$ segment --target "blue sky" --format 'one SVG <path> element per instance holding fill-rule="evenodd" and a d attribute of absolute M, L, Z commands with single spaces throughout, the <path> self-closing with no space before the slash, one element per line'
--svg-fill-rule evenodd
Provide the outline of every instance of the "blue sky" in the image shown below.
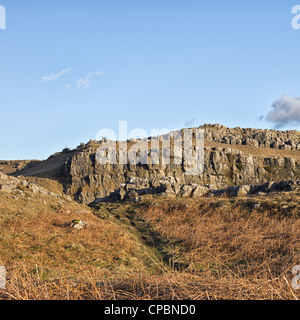
<path fill-rule="evenodd" d="M 100 0 L 70 1 L 0 0 L 0 4 L 7 9 L 7 30 L 0 30 L 0 98 L 1 117 L 0 136 L 0 159 L 43 159 L 66 147 L 74 148 L 80 143 L 96 138 L 98 130 L 105 128 L 117 130 L 119 120 L 127 120 L 129 129 L 142 128 L 150 133 L 150 129 L 172 129 L 211 123 L 220 123 L 230 127 L 273 128 L 275 124 L 265 119 L 275 101 L 284 96 L 295 98 L 300 97 L 300 30 L 294 30 L 291 25 L 293 1 L 257 1 L 143 0 Z M 284 123 L 283 129 L 299 129 L 299 122 Z M 277 118 L 271 115 L 268 120 Z M 293 100 L 297 109 L 297 100 Z"/>

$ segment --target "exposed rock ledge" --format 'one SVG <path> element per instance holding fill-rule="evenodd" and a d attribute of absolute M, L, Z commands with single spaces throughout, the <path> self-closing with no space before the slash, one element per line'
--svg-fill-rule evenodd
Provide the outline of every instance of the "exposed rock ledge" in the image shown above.
<path fill-rule="evenodd" d="M 231 186 L 231 187 L 219 190 L 212 190 L 209 185 L 204 186 L 195 184 L 189 184 L 181 183 L 179 179 L 174 178 L 154 179 L 149 179 L 131 178 L 128 182 L 121 184 L 119 189 L 116 190 L 108 196 L 97 199 L 90 204 L 92 206 L 100 204 L 102 202 L 109 202 L 120 201 L 128 199 L 132 201 L 138 202 L 143 198 L 140 198 L 144 195 L 150 194 L 172 198 L 179 197 L 188 198 L 186 197 L 199 198 L 204 196 L 209 197 L 236 197 L 252 195 L 264 195 L 276 191 L 292 191 L 298 189 L 300 186 L 300 181 L 288 180 L 277 182 L 268 182 L 261 185 L 253 185 Z"/>
<path fill-rule="evenodd" d="M 60 198 L 65 200 L 72 201 L 71 197 L 67 195 L 58 195 L 52 192 L 51 192 L 40 186 L 35 183 L 31 182 L 27 179 L 21 179 L 6 175 L 2 173 L 0 173 L 0 191 L 15 195 L 15 196 L 19 196 L 23 197 L 29 194 L 34 195 L 43 195 L 52 197 L 56 198 Z"/>

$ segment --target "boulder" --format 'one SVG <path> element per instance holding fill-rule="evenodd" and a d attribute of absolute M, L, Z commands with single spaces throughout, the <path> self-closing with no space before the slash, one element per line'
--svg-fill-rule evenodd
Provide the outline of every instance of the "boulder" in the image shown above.
<path fill-rule="evenodd" d="M 180 196 L 185 198 L 186 197 L 190 197 L 193 190 L 193 186 L 189 185 L 183 185 L 180 190 L 179 196 L 180 194 Z"/>
<path fill-rule="evenodd" d="M 207 194 L 210 190 L 208 187 L 201 186 L 197 186 L 192 192 L 192 197 L 195 198 L 201 197 Z"/>

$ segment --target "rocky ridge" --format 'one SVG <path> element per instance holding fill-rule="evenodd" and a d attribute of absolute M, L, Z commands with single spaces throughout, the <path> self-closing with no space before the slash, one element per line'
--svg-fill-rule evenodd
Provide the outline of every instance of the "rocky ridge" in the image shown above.
<path fill-rule="evenodd" d="M 184 165 L 177 165 L 171 162 L 171 165 L 134 165 L 130 164 L 124 165 L 110 165 L 112 164 L 100 165 L 95 158 L 95 152 L 91 150 L 81 152 L 72 157 L 65 163 L 63 176 L 68 177 L 66 188 L 67 194 L 74 195 L 78 201 L 87 203 L 109 195 L 132 178 L 138 178 L 148 180 L 173 178 L 182 181 L 183 184 L 193 184 L 201 186 L 208 185 L 210 189 L 221 189 L 228 186 L 237 185 L 262 184 L 268 181 L 276 181 L 296 179 L 300 177 L 300 161 L 291 157 L 281 156 L 272 156 L 262 157 L 228 147 L 205 147 L 204 152 L 205 161 L 203 174 L 195 176 L 186 176 Z"/>
<path fill-rule="evenodd" d="M 195 176 L 186 175 L 186 166 L 184 162 L 179 165 L 174 163 L 174 150 L 171 143 L 171 161 L 170 165 L 139 164 L 135 165 L 129 163 L 125 165 L 113 164 L 99 164 L 96 159 L 96 154 L 99 147 L 108 141 L 103 140 L 99 141 L 92 140 L 86 144 L 82 143 L 74 150 L 67 149 L 50 157 L 44 161 L 29 164 L 14 175 L 49 177 L 59 180 L 64 185 L 65 193 L 73 197 L 78 201 L 84 203 L 90 203 L 97 199 L 107 197 L 119 190 L 123 193 L 122 188 L 132 179 L 140 179 L 148 182 L 146 188 L 152 188 L 153 181 L 180 181 L 180 190 L 184 185 L 187 192 L 193 194 L 193 187 L 197 188 L 200 195 L 204 187 L 210 190 L 221 190 L 232 186 L 255 185 L 261 185 L 267 182 L 279 182 L 283 180 L 299 180 L 300 174 L 300 133 L 294 130 L 288 131 L 230 128 L 220 125 L 206 125 L 199 127 L 204 129 L 205 142 L 204 155 L 204 170 L 203 174 Z M 129 141 L 129 147 L 134 146 L 137 141 Z M 160 136 L 159 141 L 164 140 L 165 136 Z M 151 140 L 143 139 L 147 143 Z"/>
<path fill-rule="evenodd" d="M 296 130 L 291 130 L 281 131 L 273 129 L 267 130 L 235 127 L 237 128 L 228 128 L 225 126 L 218 124 L 213 125 L 211 124 L 207 124 L 199 127 L 205 130 L 205 140 L 214 142 L 221 143 L 236 145 L 246 145 L 258 147 L 263 148 L 269 148 L 287 150 L 300 150 L 300 132 Z"/>

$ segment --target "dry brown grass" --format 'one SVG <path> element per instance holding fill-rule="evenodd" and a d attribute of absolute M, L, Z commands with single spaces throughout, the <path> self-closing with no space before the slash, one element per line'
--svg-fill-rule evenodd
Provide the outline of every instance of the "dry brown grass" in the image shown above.
<path fill-rule="evenodd" d="M 300 236 L 298 206 L 299 195 L 280 195 L 267 199 L 213 200 L 204 199 L 197 202 L 190 200 L 169 200 L 151 199 L 140 205 L 126 204 L 104 204 L 95 215 L 88 208 L 73 202 L 60 203 L 54 201 L 50 204 L 47 199 L 33 198 L 26 204 L 25 199 L 16 203 L 0 194 L 0 203 L 5 206 L 0 209 L 2 216 L 5 209 L 13 213 L 16 206 L 23 206 L 23 214 L 8 218 L 8 211 L 0 223 L 0 265 L 6 265 L 8 278 L 6 290 L 0 290 L 0 299 L 188 299 L 299 299 L 300 293 L 291 287 L 291 267 L 300 264 Z M 87 228 L 80 230 L 69 229 L 68 224 L 74 219 L 81 219 L 87 222 Z M 250 201 L 266 201 L 259 209 L 253 210 L 248 205 Z M 285 201 L 292 204 L 285 213 L 280 209 Z"/>
<path fill-rule="evenodd" d="M 199 203 L 190 201 L 186 204 L 180 204 L 173 201 L 149 207 L 143 214 L 145 218 L 162 237 L 168 239 L 170 243 L 170 250 L 175 243 L 176 250 L 173 263 L 178 262 L 182 265 L 188 265 L 184 271 L 198 276 L 202 279 L 210 279 L 211 283 L 216 282 L 242 289 L 239 295 L 234 290 L 230 293 L 220 292 L 218 298 L 231 298 L 235 299 L 246 298 L 270 299 L 275 297 L 280 298 L 293 298 L 300 297 L 299 293 L 292 291 L 287 280 L 292 278 L 291 270 L 294 265 L 300 264 L 300 224 L 299 215 L 282 216 L 278 211 L 275 215 L 276 205 L 273 200 L 273 210 L 270 202 L 270 211 L 263 208 L 259 210 L 250 210 L 243 202 L 217 201 L 206 201 Z M 281 205 L 277 204 L 279 211 Z"/>
<path fill-rule="evenodd" d="M 80 293 L 82 297 L 89 296 L 89 289 L 92 284 L 91 279 L 101 279 L 107 281 L 112 278 L 119 279 L 141 272 L 147 273 L 147 258 L 143 258 L 144 250 L 127 229 L 119 225 L 114 221 L 97 218 L 89 208 L 74 202 L 62 202 L 57 199 L 50 199 L 46 197 L 33 197 L 29 199 L 12 199 L 8 195 L 0 193 L 0 265 L 6 266 L 8 279 L 6 291 L 1 291 L 1 298 L 32 299 L 47 299 L 53 295 L 57 298 L 67 298 L 69 287 L 80 287 Z M 73 219 L 80 219 L 87 223 L 86 228 L 79 230 L 68 227 Z"/>
<path fill-rule="evenodd" d="M 26 180 L 28 180 L 44 188 L 49 191 L 54 193 L 60 195 L 64 194 L 63 189 L 64 191 L 64 188 L 62 184 L 56 180 L 44 178 L 36 177 L 26 177 Z M 19 177 L 19 179 L 23 179 L 21 178 Z"/>
<path fill-rule="evenodd" d="M 194 277 L 187 273 L 169 272 L 165 272 L 161 275 L 138 274 L 133 276 L 115 280 L 97 280 L 93 273 L 84 273 L 85 277 L 85 281 L 79 281 L 75 282 L 62 275 L 55 281 L 42 281 L 28 272 L 26 268 L 16 270 L 12 275 L 8 282 L 8 289 L 2 294 L 0 290 L 0 299 L 21 300 L 136 300 L 217 300 L 221 299 L 258 300 L 279 300 L 283 299 L 288 300 L 292 300 L 299 299 L 299 295 L 290 287 L 289 280 L 285 277 L 265 280 L 257 278 L 256 282 L 245 279 L 238 281 L 233 278 L 216 279 L 215 277 L 206 278 Z"/>

